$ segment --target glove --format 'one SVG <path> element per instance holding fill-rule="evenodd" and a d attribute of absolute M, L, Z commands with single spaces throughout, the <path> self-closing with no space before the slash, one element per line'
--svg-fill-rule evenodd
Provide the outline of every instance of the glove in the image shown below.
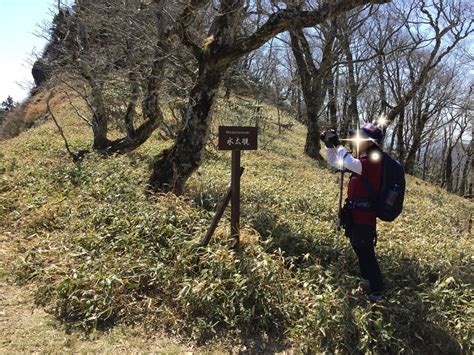
<path fill-rule="evenodd" d="M 336 147 L 341 144 L 340 143 L 339 139 L 335 130 L 331 129 L 331 130 L 326 131 L 321 134 L 321 138 L 324 142 L 327 147 L 332 148 Z"/>
<path fill-rule="evenodd" d="M 326 140 L 325 135 L 326 131 L 325 131 L 321 133 L 320 136 L 320 140 L 324 142 L 325 142 L 325 138 Z"/>

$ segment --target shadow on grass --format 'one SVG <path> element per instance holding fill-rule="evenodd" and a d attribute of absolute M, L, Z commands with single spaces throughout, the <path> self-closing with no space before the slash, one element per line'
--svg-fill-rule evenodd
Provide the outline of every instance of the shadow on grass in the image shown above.
<path fill-rule="evenodd" d="M 434 295 L 438 274 L 433 268 L 421 265 L 417 260 L 405 258 L 396 260 L 392 255 L 382 255 L 379 258 L 386 285 L 385 300 L 379 303 L 370 303 L 360 289 L 358 293 L 354 294 L 350 286 L 346 284 L 341 285 L 346 295 L 346 301 L 349 306 L 348 321 L 361 326 L 354 327 L 353 344 L 355 350 L 365 341 L 365 348 L 370 348 L 382 353 L 407 352 L 433 354 L 462 354 L 463 350 L 459 342 L 451 333 L 449 329 L 445 329 L 439 322 L 443 317 L 441 313 L 443 306 Z M 360 316 L 361 310 L 365 310 L 367 316 L 364 320 Z"/>
<path fill-rule="evenodd" d="M 457 307 L 455 297 L 449 300 L 455 304 L 437 304 L 437 282 L 441 274 L 435 265 L 424 265 L 412 258 L 400 258 L 400 250 L 394 249 L 382 253 L 378 249 L 379 259 L 387 287 L 386 294 L 387 299 L 380 304 L 371 304 L 361 290 L 357 290 L 358 280 L 358 268 L 356 257 L 347 241 L 342 242 L 344 248 L 335 240 L 334 231 L 322 232 L 314 236 L 290 221 L 282 220 L 276 212 L 265 208 L 253 208 L 242 217 L 260 234 L 265 249 L 269 254 L 281 250 L 288 261 L 300 271 L 307 272 L 309 280 L 316 264 L 321 266 L 332 275 L 330 279 L 337 298 L 344 297 L 345 309 L 341 309 L 343 325 L 339 327 L 347 351 L 356 353 L 372 349 L 377 353 L 392 353 L 401 351 L 411 353 L 461 353 L 465 351 L 448 327 L 449 320 L 443 318 Z M 284 342 L 261 339 L 258 333 L 251 340 L 241 339 L 246 346 L 246 350 L 241 352 L 259 353 L 281 351 L 286 349 Z M 210 189 L 203 196 L 194 195 L 195 201 L 201 208 L 213 211 L 222 198 L 224 192 Z M 344 240 L 345 236 L 338 236 Z"/>
<path fill-rule="evenodd" d="M 291 258 L 294 265 L 301 270 L 318 263 L 334 275 L 336 286 L 345 294 L 348 309 L 344 314 L 344 323 L 349 326 L 341 327 L 347 333 L 343 335 L 350 345 L 350 352 L 357 352 L 361 349 L 373 348 L 376 352 L 389 353 L 403 351 L 419 353 L 448 353 L 459 354 L 464 351 L 453 335 L 438 322 L 443 316 L 439 314 L 442 307 L 431 292 L 435 292 L 436 283 L 440 276 L 440 271 L 433 267 L 422 265 L 415 259 L 397 258 L 398 252 L 391 252 L 379 255 L 379 259 L 387 287 L 385 301 L 379 304 L 372 304 L 358 287 L 358 267 L 355 255 L 347 242 L 347 247 L 343 249 L 336 248 L 336 243 L 329 238 L 320 238 L 294 230 L 289 223 L 278 223 L 278 216 L 267 211 L 261 211 L 252 219 L 252 225 L 268 243 L 267 252 L 274 252 L 281 249 L 286 257 Z M 361 317 L 362 312 L 365 316 Z"/>
<path fill-rule="evenodd" d="M 287 222 L 279 222 L 276 214 L 264 210 L 254 214 L 251 220 L 252 227 L 261 235 L 263 241 L 267 241 L 268 243 L 266 248 L 267 252 L 273 253 L 280 249 L 285 257 L 290 257 L 295 265 L 301 267 L 309 266 L 315 263 L 327 266 L 336 261 L 342 252 L 336 248 L 335 241 L 328 238 L 316 238 L 312 235 L 307 234 L 300 231 L 294 231 L 292 226 Z"/>

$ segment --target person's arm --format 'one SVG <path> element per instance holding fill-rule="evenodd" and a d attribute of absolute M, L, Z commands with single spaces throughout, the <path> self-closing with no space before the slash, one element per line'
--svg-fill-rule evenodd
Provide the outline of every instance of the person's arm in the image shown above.
<path fill-rule="evenodd" d="M 334 148 L 330 148 L 326 147 L 326 154 L 328 162 L 330 165 L 340 170 L 342 169 L 341 162 L 343 162 L 343 167 L 358 174 L 362 174 L 362 165 L 359 159 L 354 158 L 351 154 L 349 154 L 344 146 L 340 145 Z"/>

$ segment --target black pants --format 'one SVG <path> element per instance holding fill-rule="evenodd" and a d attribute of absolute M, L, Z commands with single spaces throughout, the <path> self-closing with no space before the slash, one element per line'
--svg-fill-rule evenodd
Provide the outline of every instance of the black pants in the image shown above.
<path fill-rule="evenodd" d="M 374 244 L 376 237 L 376 231 L 375 227 L 368 225 L 359 225 L 355 224 L 351 227 L 350 234 L 351 244 L 358 258 L 361 275 L 364 279 L 369 279 L 371 292 L 379 292 L 383 290 L 383 286 L 382 275 L 375 255 Z"/>

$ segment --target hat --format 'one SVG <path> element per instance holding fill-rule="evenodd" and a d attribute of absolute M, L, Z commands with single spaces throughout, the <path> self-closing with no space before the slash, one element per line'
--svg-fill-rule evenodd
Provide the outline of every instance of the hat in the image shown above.
<path fill-rule="evenodd" d="M 381 146 L 383 142 L 384 134 L 382 130 L 377 126 L 372 123 L 365 123 L 360 129 L 360 133 L 367 138 L 371 139 L 377 146 Z"/>

